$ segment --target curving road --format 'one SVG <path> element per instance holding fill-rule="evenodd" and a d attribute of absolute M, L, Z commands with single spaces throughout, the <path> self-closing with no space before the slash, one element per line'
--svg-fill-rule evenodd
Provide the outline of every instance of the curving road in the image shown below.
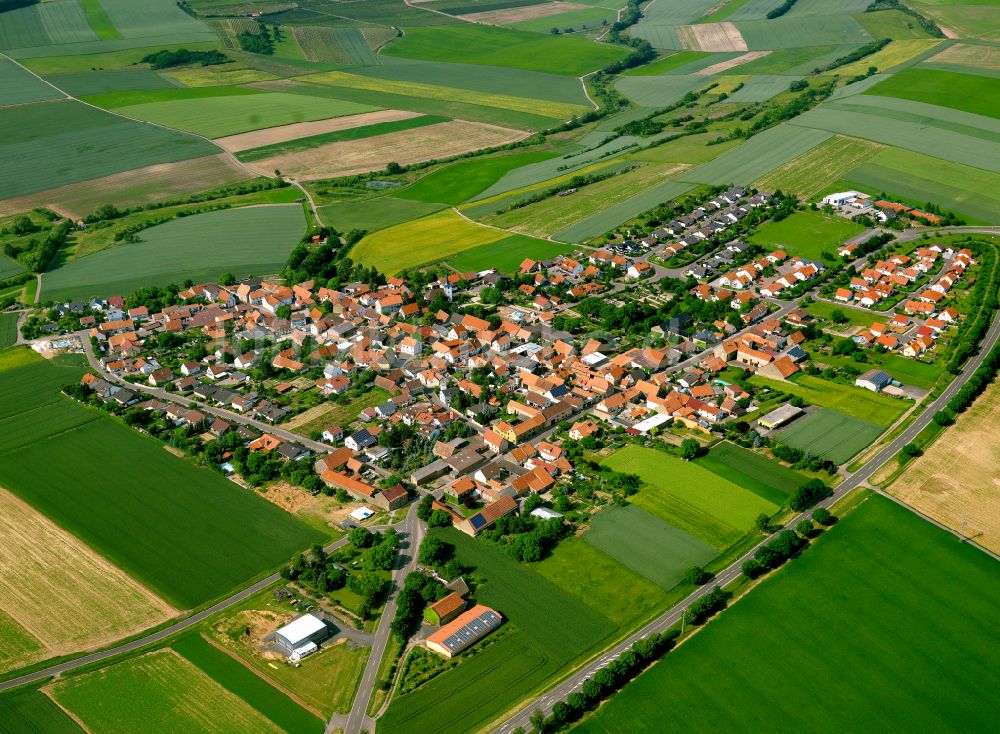
<path fill-rule="evenodd" d="M 581 687 L 598 670 L 604 668 L 637 641 L 655 633 L 664 632 L 679 621 L 691 603 L 708 593 L 716 585 L 724 587 L 739 577 L 741 565 L 770 540 L 769 536 L 719 573 L 714 582 L 701 588 L 632 635 L 612 647 L 539 697 L 532 700 L 515 714 L 493 730 L 493 734 L 509 734 L 518 727 L 530 728 L 530 716 L 537 708 L 549 715 L 553 705 Z M 904 445 L 911 442 L 931 421 L 935 413 L 945 407 L 947 403 L 968 380 L 1000 338 L 1000 312 L 998 312 L 978 352 L 944 391 L 912 424 L 867 463 L 837 487 L 832 496 L 817 505 L 828 508 L 865 483 L 882 466 L 900 451 Z M 809 517 L 811 509 L 789 521 L 781 530 L 794 528 L 797 523 Z"/>

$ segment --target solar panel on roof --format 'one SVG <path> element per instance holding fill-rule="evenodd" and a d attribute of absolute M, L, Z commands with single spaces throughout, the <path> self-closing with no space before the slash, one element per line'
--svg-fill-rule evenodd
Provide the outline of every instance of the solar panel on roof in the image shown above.
<path fill-rule="evenodd" d="M 482 514 L 477 514 L 470 517 L 470 522 L 474 529 L 478 529 L 486 524 L 486 520 Z"/>

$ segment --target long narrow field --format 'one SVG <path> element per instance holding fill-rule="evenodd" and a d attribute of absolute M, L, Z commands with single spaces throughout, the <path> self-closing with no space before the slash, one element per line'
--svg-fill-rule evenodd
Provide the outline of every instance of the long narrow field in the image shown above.
<path fill-rule="evenodd" d="M 871 445 L 883 431 L 883 427 L 857 417 L 829 408 L 825 408 L 801 418 L 777 434 L 777 440 L 807 452 L 811 455 L 823 459 L 828 459 L 837 464 L 844 463 L 856 454 Z"/>
<path fill-rule="evenodd" d="M 196 281 L 217 279 L 222 272 L 230 272 L 239 277 L 268 274 L 280 270 L 305 228 L 304 216 L 301 206 L 292 204 L 248 207 L 210 212 L 177 219 L 141 232 L 139 243 L 118 245 L 79 259 L 73 259 L 43 276 L 45 291 L 48 298 L 85 298 L 101 294 L 128 293 L 142 286 L 180 283 L 189 278 Z M 172 256 L 164 259 L 163 252 L 169 252 Z"/>
<path fill-rule="evenodd" d="M 555 232 L 552 238 L 566 242 L 578 242 L 593 238 L 661 203 L 667 202 L 690 191 L 694 186 L 690 183 L 673 179 L 668 179 L 608 208 L 590 215 L 577 222 Z"/>
<path fill-rule="evenodd" d="M 791 493 L 807 480 L 798 473 L 747 449 L 726 441 L 712 448 L 709 453 L 695 460 L 697 464 L 728 480 L 757 494 L 777 505 L 783 504 Z"/>
<path fill-rule="evenodd" d="M 899 98 L 957 109 L 974 114 L 1000 118 L 1000 86 L 995 78 L 926 68 L 914 67 L 900 72 L 889 77 L 867 90 L 865 94 Z"/>
<path fill-rule="evenodd" d="M 14 669 L 39 660 L 97 647 L 159 623 L 176 613 L 174 609 L 25 503 L 4 490 L 0 490 L 0 539 L 0 565 L 5 569 L 0 581 L 0 613 L 38 645 L 26 655 L 10 649 L 9 643 L 16 641 L 17 635 L 0 637 L 0 670 Z M 6 434 L 9 419 L 0 422 L 0 434 Z M 78 620 L 73 625 L 65 624 L 70 617 Z"/>
<path fill-rule="evenodd" d="M 158 443 L 102 415 L 74 429 L 53 435 L 48 422 L 64 416 L 90 417 L 96 414 L 56 394 L 59 386 L 79 378 L 79 371 L 58 367 L 25 350 L 9 350 L 0 362 L 0 391 L 5 397 L 0 414 L 5 419 L 47 405 L 46 419 L 19 433 L 14 462 L 10 452 L 0 455 L 0 487 L 5 487 L 178 608 L 191 608 L 284 561 L 322 536 L 275 506 L 240 489 L 217 474 L 172 456 Z"/>
<path fill-rule="evenodd" d="M 319 207 L 320 213 L 324 220 L 341 231 L 348 232 L 356 229 L 372 232 L 422 217 L 444 208 L 441 204 L 412 201 L 393 196 L 383 196 L 356 202 L 343 202 Z"/>
<path fill-rule="evenodd" d="M 161 650 L 93 672 L 59 681 L 50 688 L 51 695 L 90 730 L 110 734 L 133 734 L 137 732 L 218 732 L 278 734 L 283 730 L 232 692 L 227 690 L 186 659 L 169 650 Z"/>
<path fill-rule="evenodd" d="M 399 198 L 425 202 L 434 202 L 452 205 L 457 205 L 474 197 L 497 182 L 507 173 L 520 167 L 551 159 L 555 155 L 544 151 L 529 151 L 517 152 L 499 156 L 452 163 L 421 178 L 415 183 L 399 192 Z"/>
<path fill-rule="evenodd" d="M 809 403 L 823 407 L 829 407 L 852 416 L 886 427 L 896 420 L 911 405 L 910 401 L 872 392 L 853 385 L 832 382 L 804 374 L 794 376 L 793 380 L 780 382 L 757 376 L 751 377 L 751 382 L 801 397 Z"/>
<path fill-rule="evenodd" d="M 829 186 L 882 150 L 883 146 L 870 141 L 838 135 L 829 139 L 795 159 L 775 169 L 752 183 L 758 189 L 769 192 L 780 190 L 786 193 L 793 193 L 805 200 L 813 199 Z"/>
<path fill-rule="evenodd" d="M 559 255 L 568 254 L 574 250 L 570 246 L 522 235 L 513 235 L 500 240 L 468 249 L 446 260 L 449 266 L 461 272 L 477 272 L 491 268 L 495 268 L 501 272 L 510 274 L 516 272 L 524 259 L 528 258 L 538 261 L 551 259 Z"/>
<path fill-rule="evenodd" d="M 746 732 L 792 730 L 800 725 L 805 711 L 813 731 L 980 731 L 992 728 L 996 712 L 993 692 L 1000 683 L 1000 659 L 996 654 L 995 620 L 1000 611 L 1000 566 L 993 560 L 882 497 L 871 497 L 796 559 L 761 584 L 684 645 L 667 656 L 574 730 L 583 734 L 677 730 Z M 835 701 L 837 705 L 817 705 L 817 701 Z"/>
<path fill-rule="evenodd" d="M 0 313 L 0 349 L 8 347 L 14 344 L 17 338 L 17 322 L 20 314 L 7 312 L 9 313 Z"/>
<path fill-rule="evenodd" d="M 1000 417 L 1000 386 L 993 384 L 967 411 L 959 416 L 954 427 L 950 428 L 929 447 L 923 456 L 911 461 L 902 475 L 888 487 L 888 491 L 916 509 L 948 527 L 966 534 L 978 543 L 996 552 L 1000 552 L 1000 450 L 991 437 Z"/>
<path fill-rule="evenodd" d="M 0 724 L 3 728 L 4 734 L 84 734 L 84 730 L 68 715 L 46 695 L 38 691 L 33 690 L 0 697 Z"/>

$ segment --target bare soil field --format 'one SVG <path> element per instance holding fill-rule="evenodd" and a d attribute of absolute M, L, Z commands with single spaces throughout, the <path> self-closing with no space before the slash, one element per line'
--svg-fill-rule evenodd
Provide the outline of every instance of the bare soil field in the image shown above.
<path fill-rule="evenodd" d="M 14 669 L 46 658 L 99 647 L 159 623 L 173 616 L 177 611 L 119 569 L 11 493 L 0 489 L 0 587 L 0 612 L 41 644 L 39 649 L 19 655 L 9 655 L 7 634 L 0 636 L 0 667 Z"/>
<path fill-rule="evenodd" d="M 748 52 L 732 59 L 726 60 L 692 73 L 695 76 L 711 76 L 722 73 L 730 69 L 749 62 L 763 57 L 769 55 L 772 51 L 754 51 Z"/>
<path fill-rule="evenodd" d="M 677 26 L 677 33 L 685 47 L 695 50 L 718 52 L 747 51 L 748 47 L 739 30 L 732 22 L 722 22 L 687 26 Z"/>
<path fill-rule="evenodd" d="M 214 141 L 227 150 L 236 152 L 310 136 L 386 122 L 419 117 L 420 113 L 401 110 L 380 110 L 371 112 L 310 122 L 297 123 L 265 129 L 219 138 Z"/>
<path fill-rule="evenodd" d="M 507 8 L 455 16 L 467 21 L 492 25 L 504 25 L 556 15 L 575 10 L 586 9 L 591 6 L 568 2 L 562 2 L 556 1 L 534 5 Z"/>
<path fill-rule="evenodd" d="M 253 174 L 241 166 L 226 153 L 184 161 L 153 165 L 15 198 L 0 200 L 0 217 L 38 207 L 46 207 L 67 216 L 78 218 L 90 213 L 99 206 L 112 201 L 119 206 L 147 203 L 194 191 L 199 191 L 252 178 Z"/>
<path fill-rule="evenodd" d="M 949 47 L 929 59 L 929 63 L 943 63 L 983 68 L 993 70 L 1000 70 L 1000 47 L 993 46 L 964 44 L 959 43 Z"/>
<path fill-rule="evenodd" d="M 286 175 L 301 179 L 321 179 L 367 172 L 381 169 L 393 161 L 405 165 L 449 156 L 508 143 L 523 138 L 527 132 L 481 123 L 456 120 L 433 125 L 352 141 L 333 143 L 308 150 L 295 152 L 255 161 L 249 164 L 263 175 L 270 175 L 276 169 Z"/>
<path fill-rule="evenodd" d="M 358 503 L 341 503 L 334 497 L 321 494 L 313 496 L 301 488 L 295 487 L 286 482 L 279 481 L 267 487 L 260 495 L 265 499 L 288 512 L 297 516 L 307 522 L 311 521 L 332 528 L 339 528 L 340 523 L 349 518 L 350 512 L 357 508 Z"/>
<path fill-rule="evenodd" d="M 994 383 L 922 456 L 912 461 L 900 477 L 886 491 L 949 528 L 962 531 L 963 521 L 967 521 L 966 534 L 981 545 L 995 552 L 1000 552 L 1000 445 L 996 440 L 996 427 L 1000 421 L 1000 384 Z"/>

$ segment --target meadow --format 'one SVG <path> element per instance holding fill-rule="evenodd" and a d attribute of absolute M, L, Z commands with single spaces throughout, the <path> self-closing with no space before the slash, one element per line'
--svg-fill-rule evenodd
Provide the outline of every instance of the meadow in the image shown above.
<path fill-rule="evenodd" d="M 709 60 L 714 64 L 717 60 L 717 54 L 701 51 L 686 50 L 675 52 L 655 61 L 624 72 L 623 76 L 657 76 L 670 72 L 681 73 L 683 67 L 702 61 Z"/>
<path fill-rule="evenodd" d="M 29 690 L 0 697 L 0 726 L 5 734 L 69 734 L 84 734 L 84 730 L 68 715 L 46 695 L 36 690 Z"/>
<path fill-rule="evenodd" d="M 651 581 L 664 590 L 669 590 L 682 580 L 685 571 L 692 566 L 703 566 L 718 554 L 718 550 L 648 512 L 637 504 L 627 507 L 611 507 L 603 510 L 593 517 L 589 527 L 582 537 L 584 541 L 632 571 Z"/>
<path fill-rule="evenodd" d="M 0 57 L 0 106 L 36 102 L 60 98 L 63 94 L 7 58 Z"/>
<path fill-rule="evenodd" d="M 468 249 L 447 259 L 447 263 L 453 268 L 461 272 L 476 272 L 495 267 L 500 272 L 509 274 L 516 273 L 524 259 L 545 260 L 570 253 L 574 250 L 569 246 L 523 235 L 513 235 L 500 240 Z"/>
<path fill-rule="evenodd" d="M 783 249 L 790 255 L 819 261 L 822 252 L 835 252 L 837 247 L 852 238 L 864 232 L 867 228 L 846 218 L 815 211 L 797 211 L 784 219 L 767 223 L 749 238 L 750 242 L 776 249 Z"/>
<path fill-rule="evenodd" d="M 769 192 L 780 190 L 786 193 L 795 193 L 800 199 L 811 200 L 815 198 L 829 186 L 882 150 L 883 146 L 866 140 L 837 135 L 827 140 L 795 159 L 775 169 L 753 182 L 758 189 Z"/>
<path fill-rule="evenodd" d="M 170 648 L 196 666 L 213 680 L 257 710 L 289 734 L 315 734 L 318 726 L 322 726 L 322 720 L 295 702 L 264 679 L 197 634 L 192 634 L 177 640 Z"/>
<path fill-rule="evenodd" d="M 732 443 L 725 441 L 717 444 L 706 454 L 696 459 L 695 463 L 779 506 L 784 504 L 790 494 L 807 480 L 804 476 L 756 453 Z"/>
<path fill-rule="evenodd" d="M 8 347 L 14 344 L 17 337 L 17 323 L 19 315 L 16 313 L 0 313 L 0 349 Z"/>
<path fill-rule="evenodd" d="M 12 670 L 43 659 L 95 648 L 155 625 L 174 615 L 175 610 L 82 543 L 16 497 L 0 488 L 0 537 L 8 541 L 0 545 L 0 562 L 5 570 L 0 582 L 0 615 L 8 618 L 13 629 L 0 636 L 0 670 Z M 0 436 L 7 436 L 9 419 L 0 422 Z M 25 634 L 34 644 L 25 647 L 22 639 Z M 77 623 L 67 626 L 66 619 L 76 617 Z"/>
<path fill-rule="evenodd" d="M 632 499 L 642 507 L 644 493 L 655 496 L 660 493 L 671 495 L 739 530 L 751 529 L 759 513 L 772 514 L 778 506 L 694 463 L 681 460 L 663 452 L 634 445 L 629 445 L 606 458 L 601 464 L 613 470 L 638 475 L 647 487 Z"/>
<path fill-rule="evenodd" d="M 400 198 L 423 202 L 435 202 L 443 204 L 456 205 L 472 198 L 497 182 L 507 173 L 520 167 L 550 159 L 555 155 L 545 151 L 527 151 L 452 163 L 421 177 L 418 181 L 402 190 L 396 195 Z"/>
<path fill-rule="evenodd" d="M 602 614 L 621 627 L 625 627 L 632 623 L 650 616 L 661 607 L 666 598 L 663 590 L 644 576 L 629 569 L 582 537 L 572 537 L 560 542 L 549 557 L 539 563 L 530 565 L 532 569 L 584 603 L 600 607 Z M 621 589 L 628 589 L 630 594 L 622 594 Z M 585 574 L 580 573 L 581 569 L 587 569 Z"/>
<path fill-rule="evenodd" d="M 220 137 L 277 126 L 373 111 L 376 107 L 359 103 L 275 92 L 271 93 L 226 95 L 159 101 L 116 107 L 116 112 L 130 117 L 184 130 L 208 137 Z M 203 87 L 183 91 L 214 91 L 215 87 Z"/>
<path fill-rule="evenodd" d="M 138 243 L 120 244 L 63 264 L 43 276 L 46 297 L 55 299 L 90 297 L 103 294 L 128 293 L 142 286 L 180 283 L 189 278 L 196 281 L 217 279 L 222 272 L 230 272 L 239 277 L 268 274 L 280 270 L 305 228 L 305 220 L 301 205 L 289 204 L 225 209 L 176 219 L 141 231 Z M 172 254 L 170 258 L 163 258 L 164 251 Z"/>
<path fill-rule="evenodd" d="M 668 179 L 641 192 L 619 203 L 585 217 L 579 221 L 555 232 L 552 238 L 567 242 L 579 242 L 596 237 L 633 218 L 657 205 L 679 197 L 694 188 L 692 184 L 674 179 Z"/>
<path fill-rule="evenodd" d="M 5 175 L 0 183 L 0 200 L 37 192 L 145 166 L 186 160 L 220 152 L 214 145 L 196 137 L 124 119 L 74 101 L 40 103 L 0 109 L 0 127 L 7 132 L 0 144 L 0 153 L 5 163 Z"/>
<path fill-rule="evenodd" d="M 731 607 L 703 631 L 655 665 L 574 730 L 582 734 L 675 730 L 748 732 L 796 728 L 807 710 L 811 729 L 817 731 L 973 731 L 991 728 L 995 715 L 992 693 L 1000 681 L 993 620 L 1000 611 L 1000 568 L 995 561 L 888 500 L 873 496 L 845 517 L 810 548 Z M 836 705 L 817 706 L 816 701 L 836 701 Z"/>
<path fill-rule="evenodd" d="M 677 101 L 687 93 L 706 87 L 710 83 L 707 78 L 697 76 L 679 75 L 667 75 L 649 76 L 638 75 L 634 76 L 622 76 L 615 84 L 616 89 L 638 105 L 652 107 L 665 106 Z"/>
<path fill-rule="evenodd" d="M 833 330 L 839 331 L 849 326 L 856 326 L 865 328 L 882 318 L 865 309 L 851 308 L 844 305 L 820 301 L 815 301 L 806 306 L 806 310 L 814 317 L 830 320 L 835 310 L 840 311 L 847 319 L 846 325 L 828 324 L 827 326 Z"/>
<path fill-rule="evenodd" d="M 895 398 L 851 385 L 833 382 L 805 374 L 797 374 L 789 381 L 780 382 L 757 376 L 751 378 L 752 383 L 799 396 L 808 403 L 824 407 L 833 408 L 843 413 L 886 427 L 895 421 L 912 403 L 907 400 Z"/>
<path fill-rule="evenodd" d="M 759 50 L 851 44 L 863 44 L 873 39 L 854 18 L 845 14 L 825 14 L 819 17 L 800 13 L 791 12 L 776 19 L 766 19 L 734 21 L 749 50 Z"/>
<path fill-rule="evenodd" d="M 8 489 L 179 609 L 191 608 L 280 563 L 322 536 L 271 504 L 248 493 L 209 470 L 197 468 L 165 451 L 158 441 L 143 436 L 108 417 L 102 416 L 77 428 L 53 436 L 45 423 L 38 423 L 21 439 L 16 462 L 0 460 L 0 486 Z M 0 419 L 55 403 L 67 414 L 91 415 L 92 411 L 73 404 L 56 393 L 60 386 L 79 377 L 79 369 L 58 367 L 23 349 L 2 354 L 0 383 L 5 399 Z"/>
<path fill-rule="evenodd" d="M 868 89 L 865 94 L 911 100 L 960 110 L 974 114 L 1000 118 L 1000 87 L 995 79 L 984 76 L 917 67 L 911 67 L 891 76 Z"/>
<path fill-rule="evenodd" d="M 811 455 L 823 459 L 828 459 L 839 465 L 844 463 L 860 451 L 868 448 L 883 431 L 883 427 L 854 416 L 848 415 L 832 408 L 824 408 L 799 419 L 776 434 L 776 440 L 807 452 Z"/>
<path fill-rule="evenodd" d="M 362 239 L 352 250 L 352 259 L 366 266 L 374 266 L 389 274 L 396 274 L 408 268 L 443 259 L 477 246 L 495 242 L 510 236 L 506 231 L 486 227 L 467 220 L 454 211 L 446 210 L 428 216 L 381 230 Z"/>
<path fill-rule="evenodd" d="M 803 154 L 827 140 L 832 135 L 824 131 L 800 128 L 784 124 L 759 133 L 740 145 L 727 151 L 713 160 L 681 174 L 677 179 L 693 183 L 746 185 Z"/>
<path fill-rule="evenodd" d="M 169 78 L 149 69 L 112 69 L 112 70 L 69 72 L 47 75 L 45 80 L 67 93 L 77 97 L 93 95 L 142 90 L 175 88 L 178 84 Z"/>
<path fill-rule="evenodd" d="M 324 220 L 341 231 L 348 232 L 356 229 L 371 232 L 425 216 L 441 209 L 443 205 L 408 200 L 393 196 L 383 196 L 364 200 L 343 202 L 320 206 L 319 211 Z"/>
<path fill-rule="evenodd" d="M 855 17 L 858 21 L 873 38 L 908 39 L 926 39 L 931 37 L 923 27 L 911 16 L 899 10 L 880 10 L 882 11 L 860 13 Z"/>
<path fill-rule="evenodd" d="M 513 68 L 550 73 L 578 76 L 595 70 L 624 57 L 627 53 L 623 47 L 597 43 L 580 38 L 561 37 L 496 27 L 466 24 L 414 28 L 408 29 L 405 36 L 391 43 L 382 52 L 387 55 L 430 61 L 462 63 Z"/>
<path fill-rule="evenodd" d="M 160 650 L 92 672 L 58 681 L 50 689 L 54 698 L 90 730 L 113 734 L 130 734 L 137 731 L 154 732 L 199 732 L 280 734 L 283 730 L 183 657 L 169 650 Z"/>

